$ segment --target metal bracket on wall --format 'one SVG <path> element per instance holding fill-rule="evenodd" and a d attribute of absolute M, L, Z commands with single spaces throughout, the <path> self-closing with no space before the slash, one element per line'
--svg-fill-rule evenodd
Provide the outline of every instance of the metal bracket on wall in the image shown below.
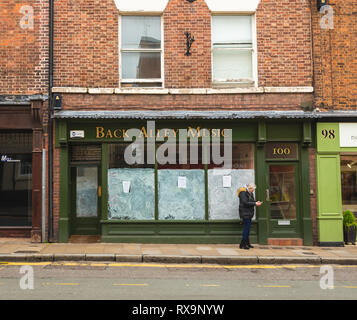
<path fill-rule="evenodd" d="M 186 51 L 185 55 L 188 56 L 192 55 L 191 54 L 190 50 L 192 45 L 192 44 L 195 40 L 193 36 L 191 36 L 191 33 L 187 31 L 185 32 L 186 40 Z"/>

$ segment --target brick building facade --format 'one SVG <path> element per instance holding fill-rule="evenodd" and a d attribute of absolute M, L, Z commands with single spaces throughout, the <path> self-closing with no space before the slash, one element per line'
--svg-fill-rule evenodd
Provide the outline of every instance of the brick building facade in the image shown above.
<path fill-rule="evenodd" d="M 316 141 L 317 209 L 318 243 L 322 245 L 337 245 L 342 246 L 344 242 L 342 213 L 349 209 L 357 216 L 356 197 L 356 189 L 355 185 L 356 175 L 355 163 L 357 147 L 354 138 L 357 127 L 356 109 L 357 89 L 357 65 L 356 61 L 357 43 L 356 37 L 357 33 L 356 15 L 357 2 L 353 0 L 345 1 L 339 1 L 329 0 L 319 11 L 314 0 L 311 4 L 313 35 L 313 50 L 315 103 L 319 116 L 316 126 Z"/>
<path fill-rule="evenodd" d="M 54 37 L 54 82 L 52 92 L 61 98 L 61 109 L 55 111 L 54 190 L 54 221 L 55 239 L 66 242 L 74 234 L 98 234 L 103 241 L 189 242 L 238 242 L 242 231 L 237 210 L 236 188 L 254 179 L 258 187 L 256 196 L 266 202 L 257 212 L 252 229 L 252 240 L 260 243 L 313 244 L 313 234 L 317 237 L 310 205 L 314 203 L 314 195 L 310 195 L 310 180 L 314 180 L 314 171 L 309 169 L 309 162 L 313 157 L 313 74 L 311 38 L 311 15 L 309 2 L 279 0 L 274 2 L 266 0 L 234 3 L 198 0 L 191 2 L 185 0 L 153 1 L 149 5 L 140 1 L 79 1 L 61 0 L 55 2 Z M 206 128 L 231 129 L 233 136 L 233 151 L 236 155 L 231 173 L 231 186 L 224 189 L 211 170 L 216 167 L 212 164 L 201 166 L 178 166 L 131 167 L 112 159 L 122 156 L 120 149 L 125 143 L 119 133 L 131 128 L 144 128 L 149 120 L 154 121 L 158 128 Z M 149 193 L 138 202 L 136 185 L 144 184 Z M 82 201 L 82 194 L 92 193 L 91 208 L 96 208 L 94 213 Z M 177 175 L 187 180 L 186 190 L 177 190 Z M 98 153 L 98 158 L 75 157 L 79 154 L 88 155 L 90 150 Z M 190 194 L 194 194 L 198 206 L 184 207 L 191 201 Z M 278 148 L 287 150 L 285 155 L 268 155 Z M 121 182 L 131 183 L 132 187 L 126 196 Z M 228 199 L 225 204 L 220 203 L 217 194 Z M 289 182 L 282 185 L 282 175 Z M 130 180 L 126 175 L 126 170 L 132 173 Z M 106 132 L 105 137 L 97 132 Z M 169 191 L 162 192 L 163 186 Z M 92 184 L 91 191 L 86 186 Z"/>
<path fill-rule="evenodd" d="M 47 116 L 48 68 L 48 1 L 3 1 L 0 5 L 1 26 L 0 47 L 0 151 L 1 158 L 0 169 L 0 195 L 1 199 L 0 220 L 0 236 L 22 236 L 30 237 L 35 242 L 43 241 L 42 224 L 42 151 L 45 145 L 44 128 Z"/>

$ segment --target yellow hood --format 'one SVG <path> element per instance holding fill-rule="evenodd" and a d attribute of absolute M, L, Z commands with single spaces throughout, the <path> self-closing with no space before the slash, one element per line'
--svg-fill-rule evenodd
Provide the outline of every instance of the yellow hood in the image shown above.
<path fill-rule="evenodd" d="M 242 187 L 238 189 L 237 192 L 237 196 L 239 197 L 240 192 L 248 190 L 245 188 L 247 187 Z"/>

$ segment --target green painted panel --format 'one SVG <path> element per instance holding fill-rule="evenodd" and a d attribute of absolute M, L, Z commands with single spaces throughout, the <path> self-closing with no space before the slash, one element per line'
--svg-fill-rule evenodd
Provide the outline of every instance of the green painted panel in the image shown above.
<path fill-rule="evenodd" d="M 341 184 L 340 169 L 340 159 L 339 155 L 317 155 L 317 180 L 318 202 L 318 210 L 319 216 L 338 215 L 342 214 Z"/>
<path fill-rule="evenodd" d="M 339 155 L 317 155 L 317 188 L 318 210 L 319 240 L 321 242 L 338 242 L 343 241 L 342 218 L 341 178 L 340 175 L 340 159 Z"/>
<path fill-rule="evenodd" d="M 108 220 L 109 221 L 101 221 L 102 231 L 101 242 L 152 243 L 217 243 L 236 244 L 240 242 L 243 230 L 243 225 L 237 222 L 216 222 L 214 223 L 198 221 L 182 222 L 155 221 L 151 222 L 118 221 L 116 222 Z M 257 223 L 252 223 L 250 235 L 250 239 L 252 243 L 257 243 Z"/>
<path fill-rule="evenodd" d="M 335 152 L 333 153 L 339 152 L 339 147 L 340 142 L 339 135 L 339 123 L 317 123 L 316 128 L 317 153 L 318 152 Z"/>
<path fill-rule="evenodd" d="M 298 141 L 301 140 L 302 136 L 302 125 L 298 123 L 291 123 L 285 120 L 283 124 L 282 122 L 276 123 L 267 123 L 266 128 L 267 140 L 274 141 L 283 141 L 294 140 Z"/>
<path fill-rule="evenodd" d="M 319 241 L 322 242 L 343 242 L 343 230 L 342 217 L 340 220 L 330 219 L 318 219 L 319 237 Z"/>

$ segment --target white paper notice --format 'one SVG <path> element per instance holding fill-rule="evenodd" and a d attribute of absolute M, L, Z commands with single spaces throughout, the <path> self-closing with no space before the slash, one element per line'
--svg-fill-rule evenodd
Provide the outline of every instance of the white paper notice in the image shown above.
<path fill-rule="evenodd" d="M 226 188 L 231 188 L 232 185 L 231 180 L 232 182 L 231 176 L 223 176 L 223 187 Z"/>
<path fill-rule="evenodd" d="M 186 182 L 186 177 L 180 176 L 178 178 L 178 188 L 186 188 L 187 183 Z"/>
<path fill-rule="evenodd" d="M 122 181 L 123 188 L 123 192 L 125 193 L 129 193 L 130 191 L 130 183 L 131 185 L 130 181 Z"/>

